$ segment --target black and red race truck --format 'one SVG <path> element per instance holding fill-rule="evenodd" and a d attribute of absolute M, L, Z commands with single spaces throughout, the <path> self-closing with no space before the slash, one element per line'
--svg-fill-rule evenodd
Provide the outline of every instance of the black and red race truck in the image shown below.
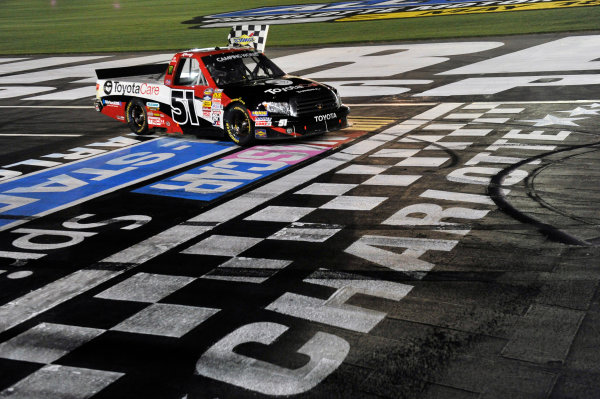
<path fill-rule="evenodd" d="M 166 129 L 166 133 L 201 133 L 216 129 L 223 131 L 236 143 L 243 146 L 251 145 L 256 139 L 298 138 L 336 130 L 346 127 L 349 108 L 344 106 L 335 88 L 308 79 L 287 75 L 261 52 L 249 47 L 230 46 L 225 48 L 195 49 L 176 53 L 168 64 L 156 64 L 131 67 L 97 70 L 96 98 L 95 102 L 96 110 L 125 123 L 137 134 L 146 134 L 153 128 Z"/>

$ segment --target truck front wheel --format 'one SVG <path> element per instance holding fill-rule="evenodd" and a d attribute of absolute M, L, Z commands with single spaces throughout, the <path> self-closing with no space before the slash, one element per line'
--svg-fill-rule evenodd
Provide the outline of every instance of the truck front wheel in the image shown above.
<path fill-rule="evenodd" d="M 147 112 L 144 103 L 140 100 L 134 97 L 128 104 L 126 108 L 126 120 L 129 127 L 133 132 L 139 135 L 143 135 L 148 134 L 149 129 L 148 128 Z"/>
<path fill-rule="evenodd" d="M 232 141 L 241 146 L 250 146 L 254 141 L 254 132 L 253 123 L 246 108 L 241 104 L 235 103 L 227 110 L 224 116 L 224 123 L 226 132 Z"/>

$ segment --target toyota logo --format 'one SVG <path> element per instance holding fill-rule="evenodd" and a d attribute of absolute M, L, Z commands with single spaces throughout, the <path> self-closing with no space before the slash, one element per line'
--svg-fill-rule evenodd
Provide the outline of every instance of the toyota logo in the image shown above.
<path fill-rule="evenodd" d="M 112 81 L 106 81 L 104 84 L 103 88 L 105 93 L 108 94 L 110 94 L 112 91 L 113 85 Z"/>

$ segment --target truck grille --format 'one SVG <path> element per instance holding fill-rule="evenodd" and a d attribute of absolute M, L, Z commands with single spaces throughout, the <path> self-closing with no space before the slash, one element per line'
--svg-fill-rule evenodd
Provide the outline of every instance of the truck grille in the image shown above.
<path fill-rule="evenodd" d="M 319 90 L 321 91 L 312 92 L 299 96 L 295 100 L 297 113 L 298 117 L 307 114 L 312 114 L 322 112 L 334 111 L 337 108 L 335 95 L 331 92 L 327 90 Z"/>

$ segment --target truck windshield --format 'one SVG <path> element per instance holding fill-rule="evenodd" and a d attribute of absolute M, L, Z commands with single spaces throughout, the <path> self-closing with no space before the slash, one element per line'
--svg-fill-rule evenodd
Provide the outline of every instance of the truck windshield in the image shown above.
<path fill-rule="evenodd" d="M 202 57 L 202 59 L 213 79 L 217 85 L 222 86 L 240 83 L 245 83 L 264 79 L 279 78 L 286 74 L 278 68 L 274 63 L 261 53 L 251 52 L 236 52 L 238 53 L 221 54 Z"/>

